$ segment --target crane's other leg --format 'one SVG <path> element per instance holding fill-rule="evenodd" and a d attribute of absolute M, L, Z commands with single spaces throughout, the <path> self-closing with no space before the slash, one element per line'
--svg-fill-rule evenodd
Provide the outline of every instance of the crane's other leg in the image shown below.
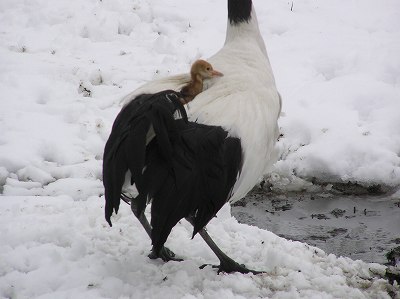
<path fill-rule="evenodd" d="M 122 200 L 131 206 L 131 209 L 133 213 L 139 221 L 145 230 L 151 240 L 151 233 L 152 229 L 150 224 L 147 218 L 144 213 L 144 211 L 139 212 L 139 206 L 138 201 L 123 194 L 122 193 L 121 198 Z M 147 256 L 151 259 L 155 259 L 160 258 L 165 262 L 170 261 L 183 261 L 183 259 L 177 258 L 174 252 L 167 248 L 168 247 L 163 246 L 159 253 L 157 253 L 152 249 L 151 253 Z"/>
<path fill-rule="evenodd" d="M 220 261 L 220 266 L 212 266 L 218 268 L 218 273 L 221 272 L 231 273 L 232 272 L 239 272 L 244 274 L 248 273 L 259 274 L 266 272 L 252 270 L 248 269 L 245 265 L 238 263 L 225 254 L 216 244 L 212 239 L 207 232 L 205 228 L 204 228 L 199 231 L 200 235 L 207 244 L 216 255 Z M 202 269 L 208 264 L 199 267 Z"/>

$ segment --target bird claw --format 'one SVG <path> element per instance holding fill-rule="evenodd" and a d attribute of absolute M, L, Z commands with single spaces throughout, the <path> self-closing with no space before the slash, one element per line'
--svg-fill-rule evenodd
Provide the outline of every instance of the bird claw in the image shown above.
<path fill-rule="evenodd" d="M 173 261 L 183 261 L 183 259 L 179 258 L 176 257 L 175 253 L 166 247 L 163 246 L 159 253 L 157 254 L 153 249 L 151 252 L 148 256 L 150 259 L 154 259 L 161 258 L 164 262 Z"/>
<path fill-rule="evenodd" d="M 203 269 L 208 266 L 211 266 L 213 268 L 219 268 L 219 265 L 205 264 L 204 264 L 200 266 L 199 269 Z"/>
<path fill-rule="evenodd" d="M 207 266 L 211 266 L 214 269 L 218 269 L 217 273 L 219 274 L 222 272 L 229 273 L 238 272 L 244 274 L 251 273 L 255 275 L 260 274 L 267 273 L 263 271 L 257 271 L 248 269 L 244 264 L 240 264 L 234 261 L 221 261 L 221 264 L 219 265 L 204 264 L 198 268 L 203 269 Z"/>

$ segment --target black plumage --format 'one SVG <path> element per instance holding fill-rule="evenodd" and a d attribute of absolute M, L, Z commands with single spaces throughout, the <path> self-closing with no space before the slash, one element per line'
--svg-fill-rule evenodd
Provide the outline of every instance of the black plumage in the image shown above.
<path fill-rule="evenodd" d="M 113 211 L 118 212 L 122 190 L 127 170 L 131 175 L 131 184 L 135 183 L 138 193 L 137 197 L 131 200 L 137 205 L 137 214 L 142 214 L 148 201 L 152 200 L 151 213 L 151 235 L 153 250 L 156 254 L 162 249 L 173 227 L 183 218 L 188 218 L 194 226 L 193 236 L 207 224 L 228 200 L 242 166 L 242 152 L 240 140 L 229 136 L 222 127 L 205 125 L 188 121 L 185 109 L 179 100 L 180 94 L 170 90 L 152 94 L 144 94 L 137 97 L 121 110 L 115 121 L 109 138 L 105 147 L 103 165 L 103 179 L 106 200 L 105 217 L 110 225 Z"/>
<path fill-rule="evenodd" d="M 232 1 L 228 1 L 228 18 L 229 22 L 233 25 L 236 25 L 245 22 L 249 22 L 251 18 L 252 2 L 251 0 L 230 0 Z"/>
<path fill-rule="evenodd" d="M 165 261 L 176 260 L 174 253 L 163 245 L 173 227 L 180 219 L 185 218 L 194 225 L 194 234 L 198 233 L 204 240 L 220 261 L 219 271 L 249 273 L 257 274 L 262 272 L 252 270 L 234 261 L 221 250 L 208 234 L 204 226 L 215 214 L 227 200 L 237 200 L 245 195 L 256 183 L 270 163 L 275 142 L 275 135 L 269 132 L 277 132 L 277 120 L 281 105 L 263 40 L 260 33 L 256 16 L 253 12 L 252 0 L 228 0 L 228 24 L 226 38 L 224 47 L 210 58 L 210 62 L 224 72 L 224 79 L 211 81 L 207 88 L 207 94 L 198 99 L 203 105 L 195 105 L 194 114 L 207 116 L 203 120 L 213 123 L 222 123 L 239 138 L 231 138 L 223 128 L 188 122 L 179 102 L 167 98 L 175 94 L 177 99 L 180 95 L 171 91 L 137 97 L 122 110 L 115 123 L 109 140 L 106 146 L 104 160 L 104 183 L 106 191 L 106 217 L 109 222 L 112 212 L 118 210 L 120 198 L 131 204 L 132 211 L 152 240 L 153 248 L 149 258 L 161 258 Z M 161 86 L 169 86 L 176 89 L 187 82 L 180 76 L 153 81 L 146 85 L 146 90 L 159 91 Z M 139 192 L 138 197 L 131 199 L 120 193 L 128 169 Z M 151 226 L 143 212 L 149 199 L 153 200 Z M 251 111 L 256 112 L 256 120 L 252 126 L 259 134 L 244 135 L 248 128 L 248 122 L 253 123 Z M 227 96 L 230 104 L 225 107 L 227 113 L 213 109 L 220 109 Z M 252 146 L 258 141 L 262 142 L 264 151 L 258 146 Z M 246 105 L 243 113 L 251 113 L 243 118 L 241 106 Z M 195 89 L 201 93 L 204 87 L 199 85 Z M 214 76 L 203 76 L 202 80 L 211 78 Z M 238 119 L 231 116 L 236 114 L 241 115 Z M 251 89 L 260 89 L 254 94 Z M 126 100 L 133 100 L 130 95 Z M 240 76 L 243 69 L 246 73 Z"/>

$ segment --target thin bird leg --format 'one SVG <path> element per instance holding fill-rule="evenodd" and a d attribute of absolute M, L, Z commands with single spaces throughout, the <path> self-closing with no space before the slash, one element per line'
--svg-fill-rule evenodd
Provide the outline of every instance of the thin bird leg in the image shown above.
<path fill-rule="evenodd" d="M 124 194 L 121 194 L 121 198 L 123 201 L 131 206 L 131 209 L 133 213 L 139 221 L 143 227 L 150 238 L 151 238 L 151 232 L 152 228 L 145 215 L 144 212 L 139 212 L 138 201 L 135 201 L 134 198 L 129 197 Z"/>
<path fill-rule="evenodd" d="M 145 230 L 151 240 L 151 234 L 152 228 L 147 218 L 144 213 L 144 211 L 140 212 L 138 210 L 138 202 L 136 201 L 132 198 L 125 196 L 127 195 L 122 194 L 121 197 L 122 200 L 131 206 L 131 209 L 133 213 L 139 221 Z M 155 259 L 160 258 L 165 262 L 170 261 L 183 261 L 183 259 L 177 258 L 174 252 L 167 248 L 164 245 L 158 254 L 152 249 L 149 255 L 147 256 L 151 259 Z"/>
<path fill-rule="evenodd" d="M 207 244 L 216 255 L 220 261 L 220 266 L 212 266 L 218 269 L 218 273 L 223 272 L 229 273 L 234 272 L 239 272 L 244 274 L 248 273 L 259 274 L 266 272 L 252 270 L 248 269 L 245 265 L 237 263 L 223 252 L 216 244 L 212 239 L 207 232 L 205 228 L 204 228 L 199 231 L 200 235 Z M 202 270 L 208 264 L 206 264 L 200 267 Z"/>

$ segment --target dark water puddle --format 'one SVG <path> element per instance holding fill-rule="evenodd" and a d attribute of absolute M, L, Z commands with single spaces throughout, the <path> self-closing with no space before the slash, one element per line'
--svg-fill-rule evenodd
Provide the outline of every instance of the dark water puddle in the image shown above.
<path fill-rule="evenodd" d="M 328 253 L 333 253 L 338 256 L 344 256 L 369 262 L 386 263 L 387 261 L 385 254 L 394 248 L 400 246 L 400 202 L 384 196 L 340 196 L 328 194 L 284 195 L 273 195 L 255 191 L 250 194 L 244 199 L 232 206 L 232 214 L 241 222 L 269 230 L 287 239 L 304 242 L 322 249 Z"/>

